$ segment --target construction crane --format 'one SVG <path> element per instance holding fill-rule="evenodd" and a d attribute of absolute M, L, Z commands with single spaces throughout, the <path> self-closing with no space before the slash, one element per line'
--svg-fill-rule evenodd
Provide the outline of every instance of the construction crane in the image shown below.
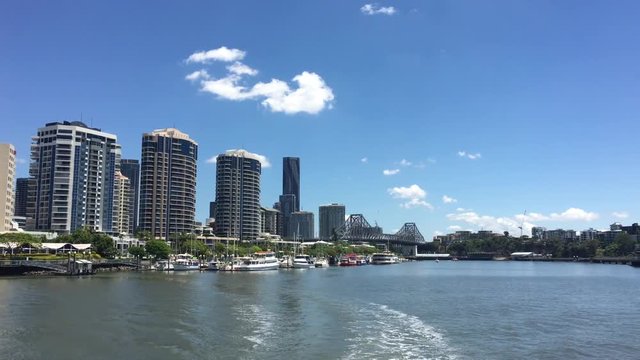
<path fill-rule="evenodd" d="M 523 214 L 520 226 L 517 227 L 520 229 L 520 238 L 522 238 L 523 234 L 523 227 L 526 216 L 527 210 L 525 209 L 523 213 Z"/>

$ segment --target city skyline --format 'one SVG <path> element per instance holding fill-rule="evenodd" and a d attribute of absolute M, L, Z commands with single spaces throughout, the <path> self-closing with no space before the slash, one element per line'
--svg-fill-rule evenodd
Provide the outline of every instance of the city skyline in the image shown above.
<path fill-rule="evenodd" d="M 0 65 L 0 118 L 12 123 L 0 140 L 17 148 L 17 177 L 27 177 L 30 139 L 38 127 L 47 122 L 80 120 L 118 136 L 123 158 L 136 159 L 140 156 L 140 135 L 154 128 L 177 127 L 201 143 L 197 182 L 196 221 L 206 219 L 209 202 L 214 199 L 215 165 L 206 161 L 225 150 L 243 148 L 264 156 L 261 205 L 269 207 L 281 195 L 280 158 L 294 155 L 304 162 L 304 195 L 299 208 L 317 214 L 318 206 L 338 201 L 392 232 L 407 222 L 415 222 L 426 237 L 462 229 L 519 232 L 518 226 L 525 226 L 525 235 L 533 225 L 569 229 L 607 229 L 610 222 L 638 222 L 640 190 L 636 184 L 640 174 L 632 165 L 640 154 L 634 135 L 639 129 L 639 88 L 634 78 L 640 54 L 634 40 L 640 33 L 633 15 L 640 5 L 630 2 L 613 6 L 591 3 L 574 7 L 557 4 L 449 4 L 438 6 L 416 2 L 398 3 L 392 13 L 360 10 L 366 3 L 329 4 L 311 2 L 295 7 L 282 4 L 275 9 L 265 4 L 201 4 L 202 12 L 181 4 L 156 4 L 153 17 L 143 5 L 96 4 L 89 9 L 70 2 L 57 5 L 42 3 L 37 10 L 15 1 L 0 4 L 0 31 L 4 54 Z M 230 13 L 253 19 L 245 28 L 237 28 L 227 18 Z M 300 102 L 300 88 L 309 90 L 313 100 Z M 175 22 L 167 25 L 159 14 L 173 14 Z M 334 27 L 319 27 L 330 16 Z M 257 28 L 264 39 L 254 38 Z M 285 30 L 278 21 L 292 25 Z"/>

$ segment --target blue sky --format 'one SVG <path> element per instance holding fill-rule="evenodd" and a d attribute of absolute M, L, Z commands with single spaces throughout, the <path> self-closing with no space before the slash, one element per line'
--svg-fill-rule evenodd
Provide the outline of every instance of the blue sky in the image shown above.
<path fill-rule="evenodd" d="M 302 169 L 301 202 L 303 209 L 316 212 L 320 204 L 339 202 L 346 204 L 348 213 L 362 213 L 391 233 L 407 222 L 416 222 L 425 237 L 462 229 L 517 232 L 526 208 L 525 229 L 535 224 L 552 228 L 607 228 L 611 222 L 637 223 L 640 210 L 638 134 L 640 130 L 640 4 L 636 1 L 409 1 L 395 2 L 339 1 L 181 1 L 9 1 L 0 2 L 0 119 L 3 125 L 0 141 L 14 143 L 20 159 L 27 160 L 30 138 L 46 122 L 79 119 L 117 135 L 125 158 L 140 158 L 141 133 L 172 125 L 191 135 L 200 145 L 196 217 L 203 221 L 214 196 L 215 166 L 206 160 L 226 150 L 241 148 L 266 156 L 271 165 L 262 172 L 262 204 L 270 207 L 281 191 L 282 156 L 300 156 Z M 27 176 L 27 163 L 19 164 L 18 175 Z"/>

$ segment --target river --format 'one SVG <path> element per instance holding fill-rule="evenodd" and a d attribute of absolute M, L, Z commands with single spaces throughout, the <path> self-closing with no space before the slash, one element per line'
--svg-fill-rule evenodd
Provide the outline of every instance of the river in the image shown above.
<path fill-rule="evenodd" d="M 509 359 L 522 358 L 555 359 L 599 358 L 638 359 L 640 347 L 640 269 L 622 265 L 496 261 L 443 261 L 437 262 L 412 262 L 393 265 L 238 273 L 211 272 L 173 273 L 135 272 L 105 273 L 84 277 L 0 278 L 0 359 L 226 359 Z"/>

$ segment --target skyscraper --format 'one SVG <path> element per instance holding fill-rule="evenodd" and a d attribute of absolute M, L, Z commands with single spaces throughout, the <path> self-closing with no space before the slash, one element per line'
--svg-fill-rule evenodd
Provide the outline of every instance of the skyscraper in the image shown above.
<path fill-rule="evenodd" d="M 15 199 L 14 182 L 16 171 L 16 152 L 14 146 L 10 144 L 0 144 L 0 228 L 1 231 L 7 231 L 11 230 L 11 224 L 14 213 L 14 203 Z"/>
<path fill-rule="evenodd" d="M 312 212 L 302 211 L 291 213 L 289 224 L 289 232 L 294 239 L 300 240 L 304 240 L 313 239 L 314 235 L 314 215 Z"/>
<path fill-rule="evenodd" d="M 293 238 L 294 233 L 290 231 L 290 219 L 291 213 L 296 212 L 300 210 L 300 159 L 297 157 L 283 157 L 283 189 L 282 194 L 279 199 L 282 222 L 282 236 L 286 238 Z"/>
<path fill-rule="evenodd" d="M 117 222 L 114 201 L 117 197 L 118 188 L 115 182 L 115 175 L 120 166 L 121 150 L 115 135 L 90 127 L 79 121 L 69 122 L 65 121 L 48 123 L 42 128 L 38 129 L 37 135 L 32 138 L 29 190 L 27 206 L 28 227 L 37 230 L 49 230 L 66 233 L 84 227 L 88 227 L 96 231 L 113 232 Z"/>
<path fill-rule="evenodd" d="M 182 233 L 189 233 L 193 230 L 195 214 L 197 164 L 198 144 L 186 134 L 173 128 L 155 130 L 149 133 L 143 134 L 142 147 L 138 228 L 150 232 L 155 238 L 169 239 L 171 235 Z"/>
<path fill-rule="evenodd" d="M 328 240 L 332 237 L 334 230 L 338 228 L 345 223 L 345 215 L 346 211 L 344 205 L 334 203 L 329 205 L 323 205 L 319 207 L 319 235 L 320 239 Z"/>
<path fill-rule="evenodd" d="M 300 211 L 300 159 L 297 157 L 283 157 L 283 188 L 282 195 L 295 195 L 295 211 Z"/>
<path fill-rule="evenodd" d="M 131 208 L 133 203 L 133 199 L 131 193 L 130 180 L 120 172 L 116 172 L 116 182 L 118 185 L 118 196 L 115 202 L 117 211 L 117 225 L 115 230 L 113 231 L 122 234 L 131 234 L 130 230 L 131 230 L 130 224 L 132 215 Z"/>
<path fill-rule="evenodd" d="M 261 165 L 258 155 L 242 150 L 230 150 L 217 156 L 216 168 L 216 232 L 218 236 L 235 237 L 245 240 L 252 240 L 258 237 L 261 225 L 260 212 L 260 187 Z"/>
<path fill-rule="evenodd" d="M 27 204 L 28 190 L 29 178 L 16 178 L 15 207 L 14 216 L 26 217 L 27 211 Z"/>
<path fill-rule="evenodd" d="M 129 208 L 129 228 L 127 232 L 130 234 L 134 234 L 137 229 L 138 225 L 139 193 L 140 175 L 140 165 L 138 159 L 121 159 L 121 173 L 129 179 L 131 205 Z"/>

